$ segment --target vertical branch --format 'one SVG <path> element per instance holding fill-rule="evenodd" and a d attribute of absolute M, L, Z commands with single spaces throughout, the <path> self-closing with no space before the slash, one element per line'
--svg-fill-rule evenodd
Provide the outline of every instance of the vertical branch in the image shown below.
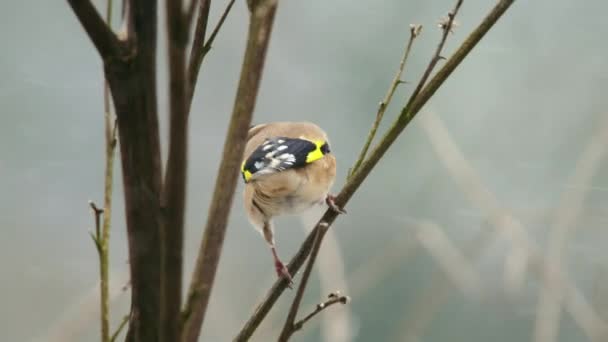
<path fill-rule="evenodd" d="M 188 88 L 186 70 L 186 48 L 188 40 L 188 29 L 187 14 L 182 13 L 182 0 L 166 1 L 167 24 L 169 51 L 169 86 L 170 108 L 169 148 L 165 179 L 161 199 L 161 206 L 164 215 L 161 227 L 162 254 L 161 267 L 161 302 L 160 307 L 161 341 L 181 341 L 180 319 L 181 301 L 182 295 L 184 220 L 186 186 L 187 172 L 187 148 L 188 126 L 187 114 Z"/>
<path fill-rule="evenodd" d="M 118 121 L 122 170 L 128 238 L 131 287 L 131 310 L 127 341 L 159 341 L 159 335 L 161 242 L 160 237 L 160 200 L 162 176 L 159 131 L 157 109 L 156 70 L 157 10 L 157 0 L 127 0 L 126 20 L 128 53 L 121 58 L 107 60 L 104 65 L 107 79 L 110 87 Z"/>
<path fill-rule="evenodd" d="M 189 95 L 189 101 L 191 104 L 197 81 L 196 82 L 203 58 L 203 49 L 208 22 L 211 0 L 199 0 L 199 11 L 191 50 L 189 59 L 188 76 L 190 94 Z"/>
<path fill-rule="evenodd" d="M 277 0 L 261 0 L 256 3 L 250 19 L 247 44 L 233 111 L 223 153 L 214 192 L 203 237 L 190 288 L 184 313 L 184 341 L 193 342 L 197 340 L 204 320 L 223 244 L 229 212 L 231 207 L 238 178 L 238 172 L 245 146 L 247 133 L 250 125 L 257 96 L 277 6 Z"/>
<path fill-rule="evenodd" d="M 111 223 L 113 184 L 113 175 L 114 161 L 116 142 L 116 129 L 115 120 L 112 114 L 110 104 L 109 88 L 107 82 L 104 77 L 104 115 L 105 137 L 105 160 L 104 183 L 104 198 L 103 221 L 102 234 L 100 242 L 100 276 L 101 324 L 102 342 L 110 342 L 110 331 L 109 324 L 110 320 L 109 301 L 109 244 Z M 107 25 L 111 27 L 113 0 L 107 0 L 106 21 Z"/>

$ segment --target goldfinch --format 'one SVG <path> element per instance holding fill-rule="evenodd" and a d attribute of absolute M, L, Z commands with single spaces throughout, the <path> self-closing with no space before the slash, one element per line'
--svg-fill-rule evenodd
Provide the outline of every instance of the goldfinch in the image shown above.
<path fill-rule="evenodd" d="M 329 191 L 334 182 L 336 173 L 336 159 L 330 152 L 329 140 L 325 132 L 315 124 L 307 122 L 274 122 L 252 126 L 249 131 L 241 171 L 245 186 L 243 193 L 244 206 L 250 223 L 261 233 L 270 246 L 278 277 L 284 277 L 292 284 L 292 279 L 287 268 L 279 258 L 275 244 L 272 217 L 290 214 L 298 214 L 315 205 L 324 203 L 339 213 L 346 213 L 334 204 L 334 196 L 330 195 Z"/>

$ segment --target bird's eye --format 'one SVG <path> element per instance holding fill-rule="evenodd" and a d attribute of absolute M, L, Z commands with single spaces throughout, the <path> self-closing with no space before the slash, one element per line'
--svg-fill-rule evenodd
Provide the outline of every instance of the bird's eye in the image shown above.
<path fill-rule="evenodd" d="M 322 145 L 320 149 L 323 154 L 326 154 L 331 152 L 330 149 L 329 145 L 326 141 L 326 143 Z"/>

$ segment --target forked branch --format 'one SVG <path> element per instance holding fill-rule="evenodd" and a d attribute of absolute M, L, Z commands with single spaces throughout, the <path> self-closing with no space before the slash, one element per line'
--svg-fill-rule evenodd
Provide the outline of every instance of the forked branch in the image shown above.
<path fill-rule="evenodd" d="M 101 16 L 90 0 L 68 0 L 68 2 L 83 27 L 96 48 L 102 59 L 106 60 L 112 57 L 119 56 L 121 51 L 121 42 Z"/>

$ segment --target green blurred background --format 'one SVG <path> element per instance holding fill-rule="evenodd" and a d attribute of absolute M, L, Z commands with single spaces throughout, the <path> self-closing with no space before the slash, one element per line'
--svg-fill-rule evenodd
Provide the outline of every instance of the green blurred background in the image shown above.
<path fill-rule="evenodd" d="M 385 156 L 348 205 L 348 215 L 339 218 L 325 244 L 318 269 L 323 271 L 312 279 L 302 312 L 309 311 L 332 290 L 339 289 L 353 298 L 349 305 L 332 307 L 295 335 L 293 341 L 533 341 L 537 322 L 548 318 L 538 314 L 539 293 L 547 293 L 537 268 L 530 268 L 519 288 L 508 285 L 513 273 L 508 271 L 528 247 L 511 239 L 511 231 L 523 232 L 543 256 L 549 250 L 560 222 L 568 230 L 560 247 L 564 278 L 576 285 L 589 305 L 581 314 L 564 312 L 558 326 L 558 341 L 589 341 L 584 327 L 595 329 L 608 319 L 606 231 L 608 220 L 608 166 L 603 151 L 608 142 L 606 84 L 608 80 L 606 1 L 517 1 L 443 86 Z M 5 1 L 0 2 L 0 39 L 4 44 L 0 58 L 0 99 L 3 121 L 0 127 L 0 257 L 2 304 L 0 308 L 0 334 L 4 341 L 98 341 L 96 286 L 98 275 L 96 251 L 87 232 L 94 228 L 87 200 L 102 201 L 103 153 L 102 75 L 100 59 L 65 1 Z M 413 83 L 419 78 L 441 35 L 436 22 L 453 6 L 453 0 L 299 1 L 281 1 L 253 121 L 311 120 L 328 130 L 339 165 L 336 193 L 357 155 L 399 61 L 412 22 L 425 26 L 413 49 L 404 78 Z M 240 69 L 248 18 L 244 1 L 238 1 L 202 68 L 191 116 L 186 251 L 186 284 L 198 249 Z M 233 337 L 275 278 L 270 255 L 264 240 L 249 226 L 242 208 L 239 185 L 202 341 L 226 341 Z M 111 251 L 113 327 L 128 311 L 129 295 L 120 291 L 128 270 L 121 182 L 117 171 Z M 465 0 L 444 54 L 448 57 L 493 5 L 495 1 Z M 298 218 L 283 218 L 276 223 L 279 252 L 287 260 L 304 238 L 306 229 Z M 294 292 L 286 292 L 252 340 L 275 340 Z M 166 139 L 166 53 L 159 49 L 160 114 Z M 384 130 L 403 104 L 414 85 L 401 85 L 386 115 Z M 215 24 L 225 1 L 213 1 L 211 19 Z M 446 146 L 455 147 L 463 154 L 468 170 L 453 150 L 442 150 Z M 498 225 L 506 233 L 498 237 L 491 234 Z M 318 212 L 307 215 L 304 221 L 313 222 Z M 441 235 L 452 241 L 450 247 L 442 243 Z M 164 32 L 159 47 L 165 47 Z"/>

